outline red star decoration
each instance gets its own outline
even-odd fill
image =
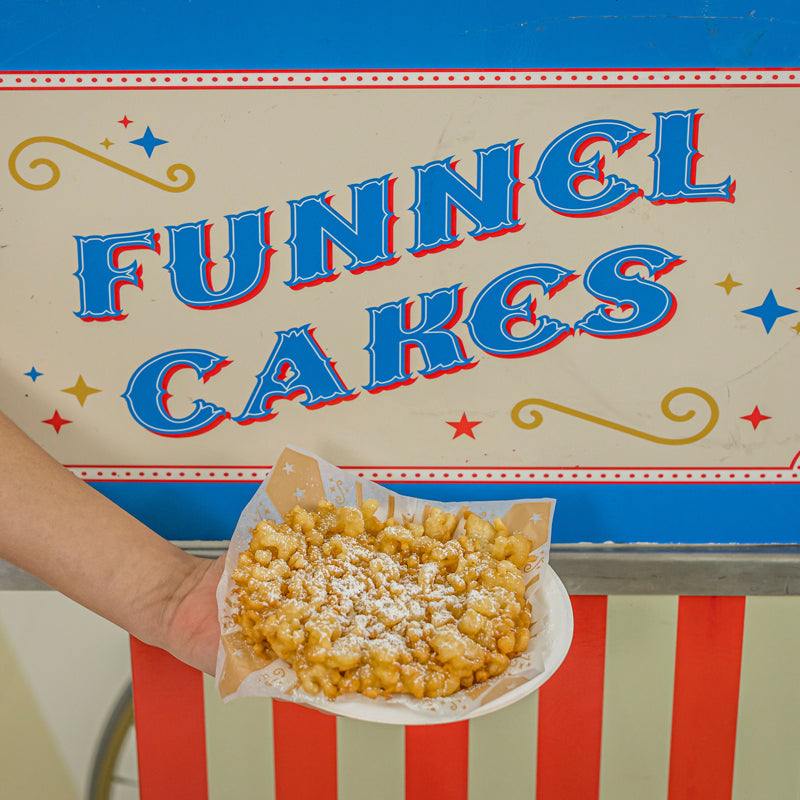
[[[752,424],[754,431],[762,421],[767,420],[772,418],[762,414],[759,409],[757,404],[751,414],[741,417],[741,419],[748,420]]]
[[[128,119],[126,115],[122,119],[118,121],[121,124],[127,129],[128,125],[132,123],[133,121]]]
[[[482,423],[479,421],[474,421],[472,422],[468,420],[465,413],[462,413],[461,419],[457,422],[447,422],[448,425],[452,426],[455,430],[453,437],[454,439],[462,435],[466,435],[474,439],[475,439],[473,428]]]
[[[58,435],[61,429],[65,424],[69,424],[73,421],[62,418],[56,409],[53,415],[50,419],[42,420],[43,423],[52,425]]]

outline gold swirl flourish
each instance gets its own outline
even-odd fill
[[[33,183],[23,178],[18,171],[16,163],[22,151],[33,144],[42,143],[57,144],[162,190],[175,193],[188,190],[195,183],[195,173],[188,165],[177,163],[168,167],[166,174],[172,184],[157,180],[65,139],[51,136],[36,136],[22,141],[12,151],[9,157],[9,170],[13,178],[23,187],[37,191],[49,189],[57,183],[61,173],[57,164],[49,158],[37,158],[30,162],[29,167],[35,169],[41,166],[47,167],[51,173],[50,179],[42,183]],[[186,176],[183,184],[177,184],[179,172]]]
[[[344,489],[342,480],[337,480],[331,479],[330,484],[330,488],[332,492],[337,492],[333,499],[333,502],[340,505],[344,504],[347,498]]]
[[[691,436],[679,438],[669,438],[648,433],[540,398],[530,398],[522,400],[515,405],[511,412],[511,417],[514,424],[523,429],[532,429],[537,427],[544,421],[541,412],[536,409],[530,410],[529,406],[541,406],[630,435],[660,444],[671,445],[683,445],[693,443],[707,436],[719,420],[719,407],[713,397],[703,390],[692,387],[681,387],[671,391],[664,396],[661,403],[661,410],[664,416],[673,421],[684,422],[695,417],[695,411],[691,409],[683,413],[677,413],[672,410],[672,401],[677,397],[685,395],[694,395],[706,403],[710,412],[708,422],[700,431]],[[528,408],[531,417],[530,421],[523,421],[521,413]]]

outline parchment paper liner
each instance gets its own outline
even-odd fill
[[[548,563],[551,530],[555,499],[441,503],[400,495],[325,462],[316,455],[294,447],[287,447],[242,513],[231,540],[224,573],[216,591],[222,635],[218,656],[216,686],[225,702],[244,696],[267,696],[296,702],[330,713],[366,720],[403,724],[428,724],[449,722],[481,715],[506,705],[536,688],[557,668],[566,653],[572,634],[572,617],[566,592]],[[501,676],[444,698],[419,700],[408,695],[371,699],[354,693],[331,700],[322,695],[312,696],[300,688],[294,670],[282,659],[256,656],[246,644],[231,615],[235,609],[232,575],[240,553],[249,547],[252,527],[262,518],[281,521],[284,513],[296,505],[311,509],[324,497],[337,505],[359,506],[366,499],[377,499],[381,505],[375,515],[384,520],[389,515],[404,521],[421,521],[432,504],[456,514],[467,509],[489,519],[501,517],[511,531],[527,535],[533,542],[533,560],[525,570],[526,593],[533,609],[530,645]],[[456,534],[463,531],[463,520]]]

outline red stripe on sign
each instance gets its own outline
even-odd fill
[[[409,800],[465,800],[468,796],[469,729],[468,721],[438,725],[420,726],[407,726],[405,730],[405,797]]]
[[[131,636],[131,655],[136,738],[138,754],[140,800],[207,800],[208,796],[202,673],[178,660],[163,650],[143,643]]]
[[[732,789],[745,605],[745,597],[700,597],[679,598],[674,692],[668,800],[730,800]]]
[[[606,634],[607,597],[603,596],[572,596],[571,600],[575,622],[573,642],[564,663],[539,691],[537,774],[536,800],[597,800],[599,789]]]
[[[276,800],[337,800],[337,772],[336,717],[289,702],[273,700],[273,717]]]

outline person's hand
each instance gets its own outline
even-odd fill
[[[214,560],[196,557],[193,570],[182,584],[176,595],[170,616],[165,621],[165,648],[179,659],[211,675],[215,674],[220,632],[216,596],[216,589],[224,569],[225,555]]]

